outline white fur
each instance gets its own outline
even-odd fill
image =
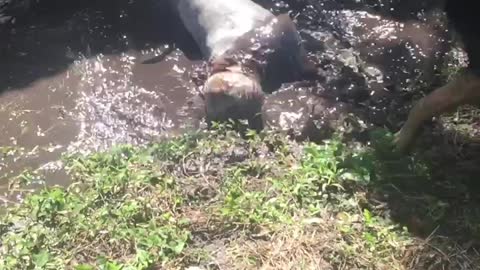
[[[266,21],[274,18],[273,14],[259,5],[249,0],[172,0],[177,2],[177,9],[184,24],[195,40],[206,58],[217,57],[232,47],[235,40],[247,32],[257,27]]]

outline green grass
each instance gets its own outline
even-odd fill
[[[27,194],[24,201],[7,209],[0,221],[0,269],[184,269],[190,266],[199,266],[205,269],[326,269],[413,269],[435,265],[456,266],[461,269],[479,262],[478,256],[466,249],[461,255],[452,255],[456,250],[454,238],[420,238],[407,229],[408,223],[392,215],[388,199],[378,198],[378,194],[393,194],[390,188],[407,179],[412,179],[415,184],[430,184],[429,166],[417,157],[400,157],[391,152],[389,135],[382,131],[372,134],[373,144],[369,147],[347,142],[338,137],[319,145],[311,143],[295,143],[276,133],[248,134],[243,137],[222,125],[215,130],[187,135],[145,147],[119,146],[108,151],[87,156],[73,155],[64,158],[66,169],[74,181],[68,188],[46,187],[33,194]],[[444,221],[449,209],[439,198],[423,196],[418,211],[436,221]],[[454,263],[466,257],[470,262]]]

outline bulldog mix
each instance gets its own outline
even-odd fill
[[[266,9],[249,0],[172,0],[171,4],[196,42],[208,64],[208,78],[203,86],[202,95],[205,104],[206,122],[244,119],[248,120],[250,129],[260,130],[264,127],[261,113],[265,92],[271,92],[283,82],[302,78],[302,76],[312,75],[316,73],[315,67],[308,59],[295,25],[287,14],[276,16]]]

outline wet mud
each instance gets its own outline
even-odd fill
[[[190,79],[193,64],[198,64],[200,58],[187,54],[195,54],[195,46],[175,16],[170,14],[167,5],[150,2],[139,4],[119,1],[116,5],[109,3],[97,4],[87,3],[79,7],[68,7],[62,16],[48,9],[48,3],[26,12],[25,18],[21,16],[12,24],[3,26],[1,74],[1,124],[3,132],[1,145],[37,150],[45,148],[49,154],[37,154],[37,158],[19,158],[34,168],[42,163],[55,160],[65,150],[100,150],[117,143],[143,143],[176,131],[188,120],[187,101],[195,95]],[[325,75],[326,82],[310,82],[315,89],[308,93],[324,94],[356,103],[374,100],[385,95],[389,87],[411,87],[424,72],[430,74],[438,59],[432,54],[442,52],[439,48],[443,41],[442,35],[428,32],[430,25],[418,23],[401,23],[361,10],[345,9],[328,1],[319,2],[314,6],[297,4],[296,10],[281,2],[271,3],[264,1],[263,5],[270,8],[276,13],[288,11],[297,12],[299,28],[307,38],[306,44]],[[165,51],[175,41],[179,46],[163,60],[154,64],[141,64],[143,60]],[[26,167],[17,161],[14,165],[5,163],[2,173],[19,173],[15,166]],[[278,107],[276,113],[280,118],[300,112],[289,112],[287,108]],[[285,103],[290,102],[279,94],[269,98]],[[266,107],[267,113],[275,109]],[[298,131],[305,127],[293,127]],[[370,110],[376,107],[368,105]]]
[[[0,193],[6,192],[9,179],[28,169],[45,169],[52,175],[46,184],[67,184],[58,161],[62,153],[79,151],[84,152],[101,150],[118,143],[142,144],[183,132],[192,126],[199,126],[199,110],[195,108],[195,97],[203,79],[199,71],[203,63],[198,49],[176,16],[170,12],[165,1],[84,1],[73,6],[57,1],[41,1],[18,13],[14,20],[0,24],[0,144]],[[270,128],[284,129],[300,139],[320,140],[328,137],[347,116],[353,114],[362,121],[360,125],[365,129],[371,126],[379,126],[397,130],[405,119],[411,102],[445,81],[445,71],[465,65],[465,56],[452,40],[453,34],[448,29],[439,1],[379,1],[327,0],[271,1],[256,1],[276,14],[287,12],[294,18],[311,59],[315,62],[322,79],[288,83],[267,97],[264,113]],[[143,62],[165,52],[165,58],[150,65]],[[168,50],[175,44],[173,51]]]

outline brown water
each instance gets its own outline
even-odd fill
[[[188,108],[189,101],[196,93],[189,77],[195,65],[200,63],[191,40],[185,36],[184,31],[162,8],[154,8],[126,1],[122,6],[102,6],[98,4],[64,12],[61,17],[47,13],[25,18],[13,27],[3,28],[0,39],[0,144],[5,154],[0,153],[0,193],[6,193],[9,180],[26,169],[47,171],[48,184],[68,184],[68,178],[62,173],[59,158],[63,152],[86,152],[102,150],[119,143],[140,144],[182,132],[197,116]],[[307,48],[324,73],[326,80],[306,83],[310,94],[325,94],[334,101],[341,100],[365,108],[370,115],[380,115],[372,122],[389,126],[387,113],[398,110],[393,98],[420,81],[433,81],[431,74],[449,48],[445,44],[445,31],[433,30],[430,26],[439,24],[435,15],[411,22],[400,21],[368,11],[360,11],[335,1],[318,1],[316,5],[287,5],[282,1],[260,1],[277,11],[292,10],[298,17],[298,24],[303,36],[307,38]],[[295,121],[287,121],[290,114],[295,120],[308,111],[303,104],[288,106],[292,101],[301,102],[297,95],[281,93],[269,97],[266,104],[272,104],[272,117],[294,126]],[[173,50],[164,60],[154,64],[141,64],[146,60],[165,50],[172,39],[178,42],[180,49]]]
[[[2,59],[0,63],[0,105],[0,144],[2,151],[0,155],[0,193],[6,193],[10,180],[25,170],[40,170],[47,174],[48,184],[67,184],[69,180],[62,171],[59,159],[62,153],[75,151],[86,152],[102,150],[119,143],[141,144],[163,136],[170,135],[183,128],[183,124],[191,117],[185,109],[188,99],[194,95],[187,73],[195,62],[188,60],[180,50],[173,51],[162,61],[152,64],[141,64],[143,60],[148,59],[166,50],[169,45],[160,43],[153,45],[142,41],[141,49],[132,47],[127,27],[113,30],[112,21],[99,9],[84,9],[74,13],[61,24],[49,21],[41,17],[36,22],[18,26],[2,37]]]

